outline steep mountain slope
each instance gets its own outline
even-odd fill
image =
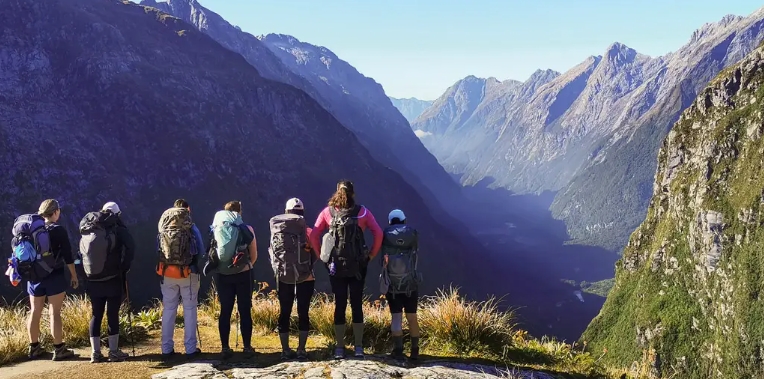
[[[195,219],[202,229],[227,200],[240,199],[244,205],[243,218],[256,228],[261,256],[256,266],[256,280],[273,281],[266,252],[268,218],[283,210],[284,200],[296,195],[304,200],[312,220],[335,188],[336,179],[347,177],[355,181],[359,202],[369,206],[383,223],[387,210],[399,206],[411,215],[429,253],[441,259],[423,259],[420,265],[425,272],[427,293],[452,281],[472,294],[505,293],[507,288],[468,274],[474,270],[491,273],[495,266],[488,257],[476,261],[480,251],[466,247],[431,215],[420,196],[396,173],[375,161],[357,138],[308,95],[294,87],[263,78],[252,65],[181,20],[151,8],[117,0],[16,0],[4,3],[0,18],[5,31],[0,37],[0,164],[4,169],[0,182],[0,230],[10,230],[14,215],[35,210],[42,198],[58,198],[63,206],[63,223],[74,239],[79,217],[108,201],[118,202],[138,244],[138,262],[131,272],[131,281],[145,285],[131,294],[137,303],[158,294],[158,279],[154,273],[156,220],[175,198],[186,197],[192,205]],[[8,234],[0,233],[0,245],[8,246]]]
[[[435,212],[444,213],[442,209],[461,197],[460,188],[426,149],[410,129],[406,120],[391,103],[381,86],[372,79],[365,77],[349,64],[324,47],[313,46],[286,35],[272,35],[255,37],[230,24],[217,14],[204,7],[197,0],[143,0],[141,4],[156,7],[186,21],[224,46],[242,55],[249,63],[258,68],[264,77],[293,85],[309,94],[345,126],[355,134],[375,159],[399,173],[421,194]]]
[[[431,100],[420,100],[416,98],[405,98],[399,99],[390,97],[391,102],[410,123],[412,122],[430,106],[434,102]]]
[[[553,215],[566,221],[572,237],[584,243],[598,245],[619,251],[627,242],[630,234],[644,218],[651,193],[651,186],[655,172],[655,160],[660,144],[682,111],[687,108],[700,90],[723,69],[740,60],[764,39],[764,11],[760,10],[749,17],[729,16],[717,23],[706,25],[694,33],[689,43],[677,51],[665,57],[662,71],[648,80],[635,91],[629,104],[617,122],[618,128],[600,140],[582,169],[559,193],[551,207]]]
[[[632,236],[617,267],[616,282],[601,312],[590,325],[583,337],[595,351],[607,350],[604,359],[624,365],[637,361],[646,364],[655,377],[700,378],[758,378],[763,376],[762,353],[764,346],[764,300],[760,297],[764,287],[764,229],[764,139],[764,47],[759,47],[734,67],[725,70],[710,84],[681,116],[662,144],[647,217]]]
[[[517,193],[537,192],[547,190],[560,191],[551,208],[555,216],[565,220],[573,239],[615,250],[623,246],[629,234],[643,217],[659,143],[672,124],[702,86],[722,69],[740,59],[764,38],[764,9],[747,17],[729,16],[717,23],[706,25],[695,33],[689,43],[676,52],[657,58],[647,57],[619,43],[612,44],[602,56],[591,57],[567,72],[540,86],[528,96],[509,100],[513,90],[495,96],[506,104],[483,114],[461,115],[459,120],[450,118],[450,109],[436,106],[447,103],[440,99],[411,126],[416,129],[425,127],[436,131],[423,142],[449,171],[460,175],[463,184],[473,184],[485,179],[493,180],[492,186],[508,188]],[[442,99],[452,95],[447,92]]]

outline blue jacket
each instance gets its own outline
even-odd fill
[[[201,234],[199,230],[195,224],[193,224],[191,229],[194,241],[194,247],[191,252],[193,257],[192,264],[190,268],[192,273],[201,273],[201,267],[204,263],[203,264],[203,260],[206,256],[203,239]],[[200,262],[200,257],[202,259]]]

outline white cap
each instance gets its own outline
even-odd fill
[[[285,210],[304,210],[304,206],[302,201],[298,198],[292,198],[287,201],[286,205]]]
[[[118,205],[114,202],[108,202],[103,206],[102,210],[107,210],[115,214],[119,214],[121,211]]]
[[[388,223],[392,222],[393,218],[397,218],[401,221],[405,221],[406,217],[403,211],[399,209],[394,209],[389,213],[388,218]]]

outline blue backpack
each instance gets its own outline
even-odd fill
[[[49,235],[49,227],[42,216],[35,214],[26,214],[18,217],[14,222],[12,230],[12,248],[13,252],[10,261],[11,266],[15,268],[16,273],[23,279],[34,282],[39,282],[46,278],[54,270],[59,267],[59,260],[52,251]]]

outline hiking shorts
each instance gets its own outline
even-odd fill
[[[418,301],[418,292],[414,291],[410,296],[403,294],[395,294],[387,293],[385,297],[388,303],[388,305],[392,314],[401,313],[405,310],[405,313],[410,314],[417,313]]]
[[[68,285],[65,274],[64,269],[60,269],[54,271],[40,282],[27,282],[27,291],[29,295],[34,297],[53,296],[66,292]]]

